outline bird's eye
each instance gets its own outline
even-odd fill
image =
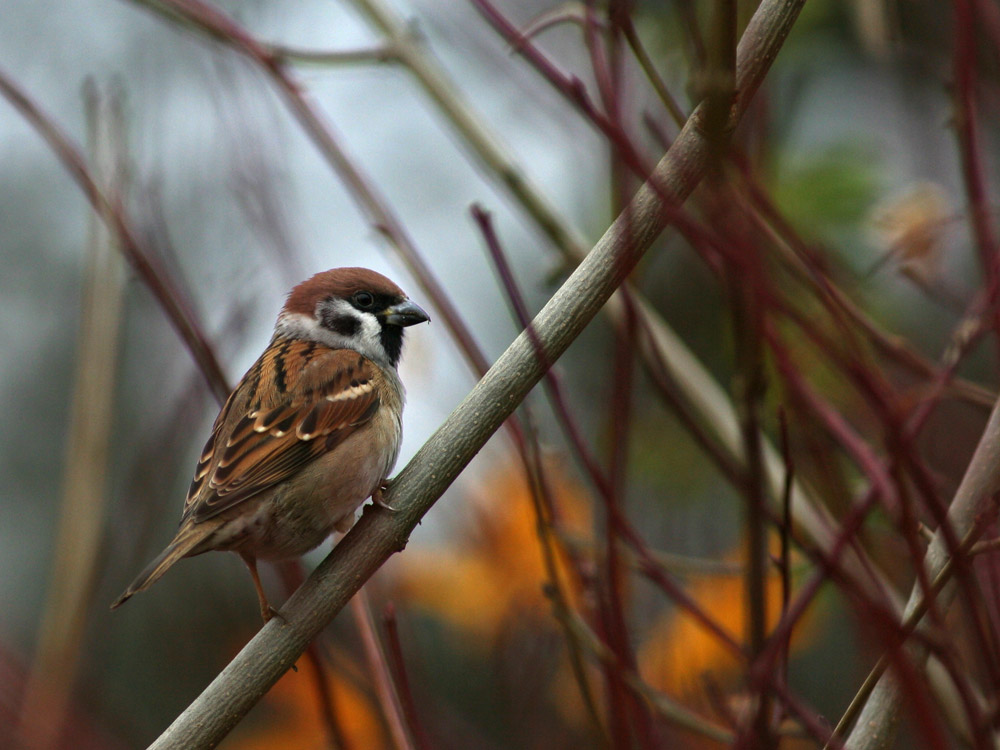
[[[374,296],[370,293],[362,290],[354,295],[353,299],[357,307],[364,309],[370,309],[374,303]]]

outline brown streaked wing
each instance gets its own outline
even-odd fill
[[[242,380],[241,382],[225,402],[213,425],[212,432],[201,453],[184,505],[182,516],[182,522],[188,515],[192,505],[207,485],[207,478],[215,462],[216,449],[223,427],[227,422],[227,415],[234,406],[243,384]],[[254,375],[259,368],[256,364],[244,377],[244,381]]]
[[[218,430],[203,453],[203,459],[210,454],[207,470],[200,462],[192,488],[198,494],[190,496],[183,516],[198,522],[210,518],[291,477],[305,465],[331,450],[372,417],[380,402],[374,380],[376,367],[352,350],[332,350],[307,342],[295,342],[284,348],[285,356],[305,356],[306,364],[292,377],[280,360],[270,357],[264,372],[274,373],[289,389],[278,398],[258,400],[251,398],[244,402],[245,413],[239,420],[223,419],[232,429]],[[232,400],[226,408],[236,407]]]

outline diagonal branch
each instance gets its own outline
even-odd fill
[[[949,508],[947,520],[954,535],[961,537],[968,535],[1000,489],[1000,401],[991,414],[983,434]],[[901,687],[890,672],[878,681],[846,743],[847,747],[862,750],[890,747],[893,742],[900,717]],[[936,578],[952,563],[943,531],[939,530],[928,548],[924,562],[929,577]],[[914,617],[924,605],[924,590],[916,583],[904,612],[904,620]],[[956,589],[952,586],[943,589],[937,596],[937,605],[943,612],[955,597]],[[912,654],[915,661],[922,664],[927,654],[914,646]]]
[[[531,338],[523,331],[392,483],[386,498],[399,512],[368,511],[284,606],[280,617],[272,619],[151,747],[159,749],[212,747],[220,741],[296,660],[308,644],[391,554],[404,548],[412,529],[544,374],[544,367]],[[697,128],[697,110],[646,183],[585,259],[536,317],[531,326],[550,363],[563,353],[609,299],[667,223],[667,211],[660,198],[665,189],[678,202],[688,196],[703,176],[709,161],[709,146]],[[776,56],[805,0],[764,0],[749,25],[740,46],[738,117]]]

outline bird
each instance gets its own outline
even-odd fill
[[[276,613],[267,600],[257,569],[257,560],[277,561],[295,558],[318,546],[336,530],[345,533],[353,526],[356,509],[369,498],[383,506],[382,493],[400,450],[405,392],[397,371],[406,327],[431,320],[426,312],[385,276],[366,268],[344,267],[321,272],[293,287],[280,311],[268,346],[239,382],[223,406],[198,461],[184,505],[178,530],[172,541],[147,566],[110,607],[115,610],[136,593],[147,589],[180,559],[215,550],[236,551],[251,573],[264,623]]]

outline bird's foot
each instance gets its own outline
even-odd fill
[[[390,505],[384,500],[383,493],[388,490],[390,484],[390,480],[386,479],[380,483],[372,493],[371,498],[374,504],[390,512],[398,512],[399,509]]]

